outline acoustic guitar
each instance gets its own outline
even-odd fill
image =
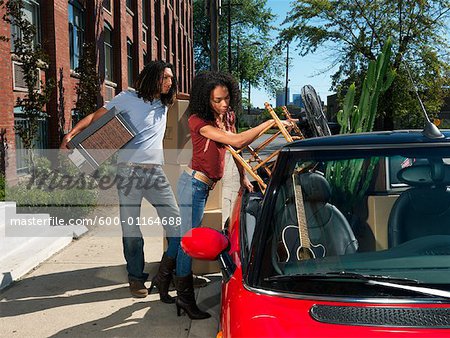
[[[323,244],[313,244],[310,240],[309,232],[306,221],[306,216],[304,207],[302,189],[300,183],[296,184],[295,177],[297,175],[292,175],[292,182],[294,190],[294,196],[298,226],[293,225],[289,225],[284,228],[282,234],[282,240],[285,251],[285,255],[283,255],[283,259],[286,263],[291,260],[291,256],[290,252],[295,252],[297,260],[302,260],[321,257],[325,257],[326,250]]]

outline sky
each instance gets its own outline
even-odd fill
[[[325,98],[333,93],[329,89],[331,85],[331,75],[337,70],[333,69],[323,74],[318,74],[331,64],[327,59],[327,55],[326,51],[322,50],[302,58],[295,49],[295,43],[291,43],[289,50],[290,66],[288,71],[290,92],[290,101],[292,101],[292,94],[299,94],[302,87],[307,84],[312,85],[323,101],[327,102]],[[285,28],[281,24],[290,10],[290,0],[268,0],[267,5],[277,17],[273,25]],[[252,106],[256,107],[263,108],[266,101],[275,106],[275,97],[271,97],[266,91],[252,88],[251,93],[251,100]],[[282,79],[283,87],[285,83],[285,75]],[[275,31],[274,36],[278,35]]]
[[[299,94],[302,87],[306,85],[312,85],[320,97],[322,101],[326,102],[327,96],[334,93],[330,91],[331,83],[331,75],[337,71],[336,67],[325,72],[324,71],[331,64],[330,59],[330,55],[333,51],[326,50],[325,48],[319,49],[316,53],[301,57],[295,49],[296,44],[295,42],[290,45],[289,53],[290,65],[288,73],[289,77],[290,97],[291,102],[293,94]],[[277,16],[272,24],[276,27],[285,28],[287,25],[281,25],[291,8],[290,4],[291,0],[267,0],[267,7],[271,8],[273,14]],[[253,87],[251,88],[251,103],[253,107],[264,108],[264,102],[268,102],[275,106],[275,98],[269,93],[264,90],[259,90]],[[447,28],[447,40],[450,44],[450,23]],[[284,89],[285,81],[285,75],[281,79]],[[275,40],[278,33],[274,31],[273,35]],[[284,54],[286,57],[286,49]],[[284,75],[286,70],[283,70]]]

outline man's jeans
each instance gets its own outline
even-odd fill
[[[118,178],[117,184],[120,207],[120,216],[123,238],[123,250],[127,265],[128,276],[130,280],[139,280],[146,281],[149,275],[143,271],[145,263],[143,250],[144,242],[140,228],[140,215],[142,198],[146,198],[155,208],[159,218],[160,224],[164,226],[169,245],[166,254],[170,257],[176,258],[180,240],[179,234],[180,228],[180,218],[179,211],[174,194],[161,166],[157,165],[150,168],[146,168],[135,166],[119,165],[117,172]]]
[[[181,221],[181,235],[183,235],[189,230],[200,226],[203,217],[205,205],[209,194],[209,189],[208,185],[194,178],[184,171],[178,181],[177,190],[178,204],[179,202]],[[184,252],[180,246],[178,250],[176,269],[176,276],[185,276],[191,273],[192,269],[192,259]]]

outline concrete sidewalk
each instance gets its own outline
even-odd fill
[[[207,286],[196,290],[199,307],[213,314],[209,320],[192,321],[186,316],[177,317],[175,304],[160,303],[158,294],[154,293],[143,299],[131,298],[129,291],[120,235],[105,236],[106,229],[97,227],[42,264],[22,279],[0,293],[0,337],[180,337],[215,337],[218,330],[218,323],[220,296],[220,275],[207,276],[211,281]],[[161,236],[145,237],[146,270],[151,276],[156,273],[163,247]]]
[[[221,274],[205,275],[211,281],[206,287],[196,289],[197,303],[200,308],[209,312],[213,316],[207,320],[192,321],[186,316],[177,317],[175,304],[160,303],[158,294],[154,293],[143,299],[132,298],[129,293],[125,263],[122,251],[122,244],[120,227],[98,225],[90,229],[88,233],[73,242],[29,273],[0,292],[0,337],[177,337],[216,337],[219,325]],[[152,276],[156,273],[163,250],[163,235],[162,228],[143,229],[145,244],[146,271]],[[223,220],[227,218],[231,211],[232,203],[239,188],[239,176],[231,156],[227,156],[225,175],[223,179]],[[118,206],[98,210],[97,216],[113,217],[118,215]],[[143,212],[152,215],[152,206],[143,206]],[[170,293],[175,296],[175,290]]]

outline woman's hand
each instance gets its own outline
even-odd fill
[[[294,127],[295,123],[299,120],[297,119],[290,119],[286,120],[281,120],[282,123],[284,127],[288,128],[289,127]]]
[[[249,180],[244,174],[240,179],[240,183],[241,187],[245,188],[246,189],[250,192],[254,192],[254,188],[250,181]]]

